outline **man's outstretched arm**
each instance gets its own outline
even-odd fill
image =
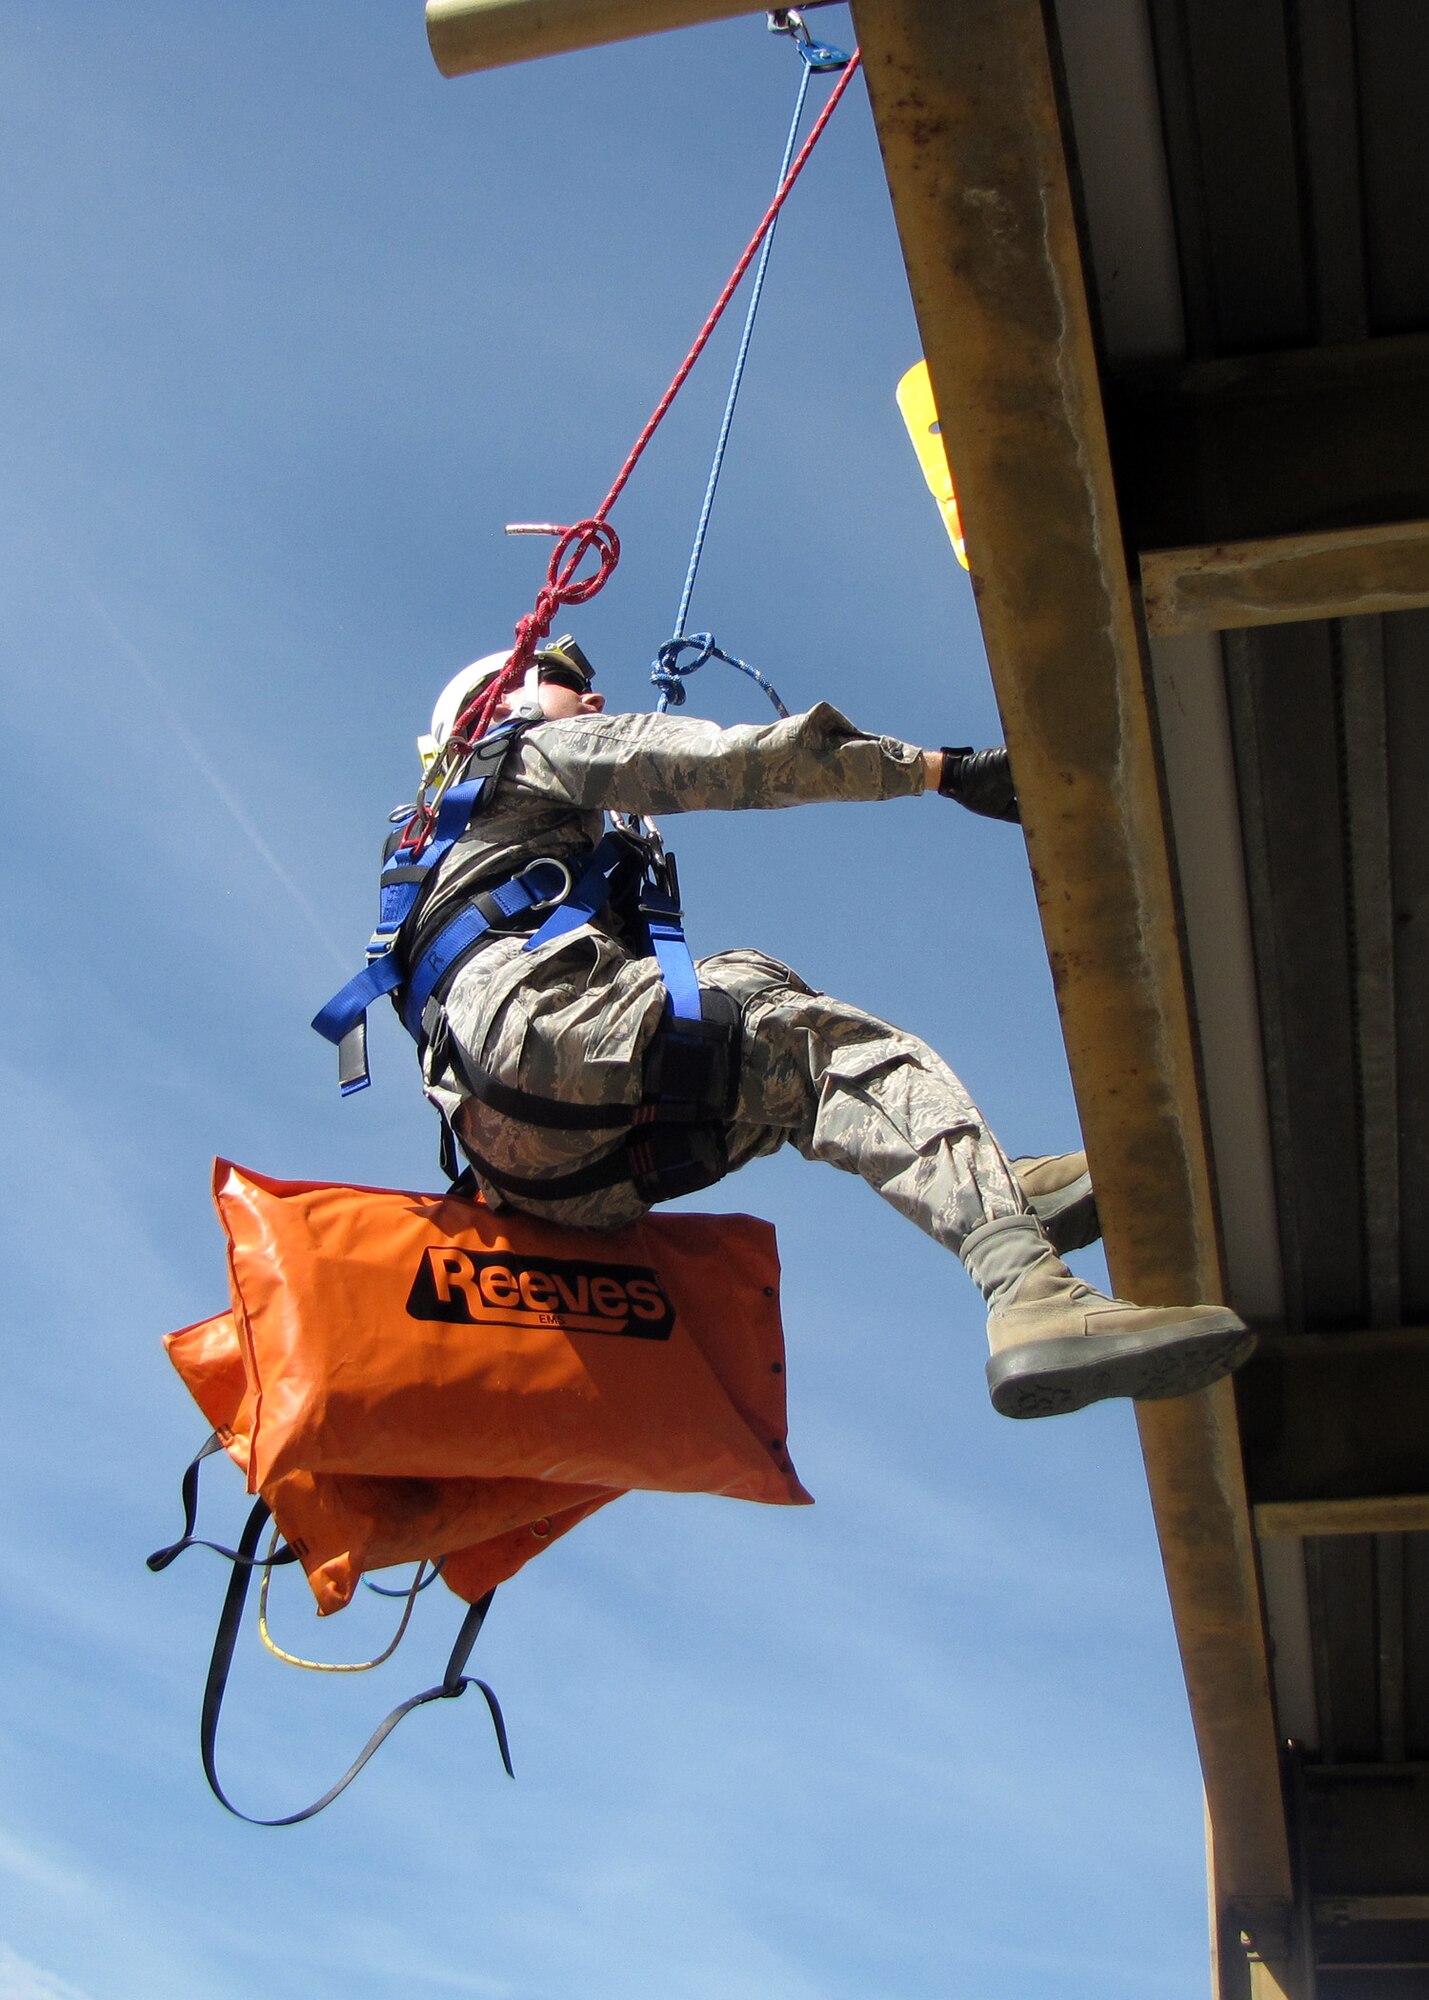
[[[560,799],[575,807],[661,816],[688,811],[773,809],[807,803],[870,801],[934,791],[958,798],[943,782],[963,753],[925,750],[901,740],[860,730],[830,704],[819,703],[805,713],[765,724],[722,727],[706,720],[648,713],[583,716],[535,726],[520,738],[503,774],[502,787]]]

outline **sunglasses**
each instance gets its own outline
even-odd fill
[[[591,681],[575,667],[552,662],[548,664],[543,662],[538,665],[538,681],[544,684],[554,684],[565,688],[579,695],[588,693]]]

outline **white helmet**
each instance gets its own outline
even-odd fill
[[[485,655],[465,667],[447,683],[437,698],[431,718],[430,734],[419,737],[417,746],[424,770],[428,768],[450,735],[458,716],[476,694],[505,668],[511,657],[509,650]]]
[[[441,691],[433,710],[430,734],[419,737],[417,745],[425,773],[451,734],[460,713],[480,690],[494,679],[509,663],[511,651],[483,655],[454,676]],[[536,686],[541,678],[560,679],[578,691],[589,690],[594,672],[574,638],[566,635],[537,649],[523,685],[528,703],[536,703]]]

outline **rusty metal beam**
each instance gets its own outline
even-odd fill
[[[1146,624],[1153,637],[1422,608],[1429,604],[1429,521],[1416,521],[1195,547],[1144,551],[1139,562]]]
[[[764,10],[743,0],[426,0],[426,21],[429,43],[437,67],[448,77]]]
[[[1127,571],[1044,16],[1036,0],[852,0],[914,302],[959,490],[989,660],[1018,777],[1029,848],[1086,1139],[1100,1190],[1110,1263],[1119,1289],[1153,1303],[1220,1296],[1220,1257],[1145,667]],[[1213,1822],[1220,1900],[1288,1898],[1290,1869],[1262,1620],[1231,1389],[1140,1410],[1142,1439]]]
[[[1252,1510],[1256,1534],[1263,1538],[1339,1536],[1344,1535],[1385,1535],[1429,1531],[1429,1495],[1400,1493],[1349,1499],[1319,1499],[1257,1503]]]

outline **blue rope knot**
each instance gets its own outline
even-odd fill
[[[651,669],[651,681],[660,690],[656,712],[665,713],[670,708],[683,706],[687,698],[683,681],[712,659],[718,659],[748,676],[763,690],[780,716],[787,719],[790,712],[771,683],[758,669],[720,648],[710,633],[668,639],[659,649]],[[681,654],[691,652],[696,656],[682,664]]]

